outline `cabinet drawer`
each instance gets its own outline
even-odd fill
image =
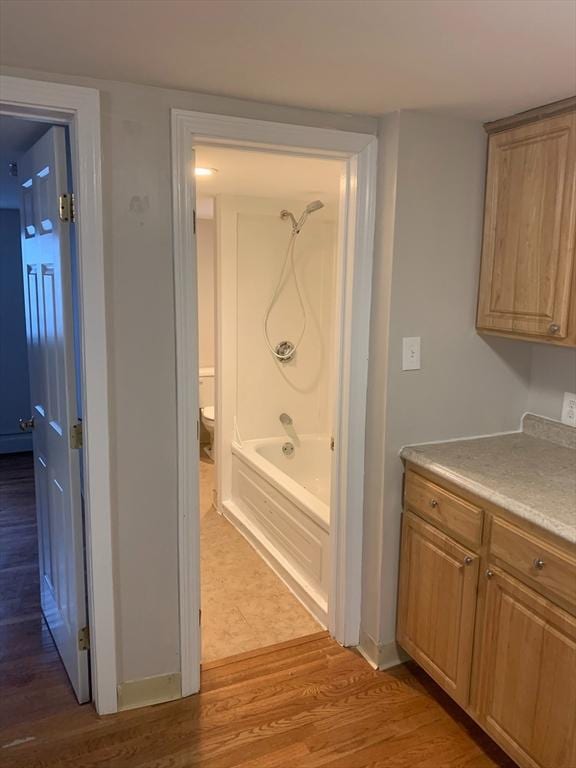
[[[479,547],[481,543],[483,519],[483,513],[480,508],[460,498],[432,482],[409,470],[406,475],[405,494],[405,502],[406,506],[432,522],[440,528],[454,536],[458,540],[474,548]]]
[[[492,518],[490,541],[490,555],[498,558],[509,565],[519,573],[528,578],[531,584],[547,591],[572,604],[576,604],[576,560],[549,544],[521,530],[504,520]]]

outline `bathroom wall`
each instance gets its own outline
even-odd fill
[[[380,168],[370,354],[366,456],[362,624],[364,646],[383,664],[397,659],[394,638],[403,467],[398,455],[402,445],[518,429],[528,398],[532,368],[532,345],[512,340],[482,337],[474,330],[481,243],[486,149],[486,136],[480,123],[411,111],[386,116],[380,123]],[[421,336],[422,368],[415,371],[401,371],[401,349],[403,336]]]
[[[215,309],[215,286],[214,282],[215,264],[215,223],[213,219],[205,219],[197,218],[197,259],[198,281],[198,299],[199,367],[215,367],[215,340],[214,331]]]
[[[32,436],[20,431],[18,422],[20,418],[27,418],[30,414],[30,404],[23,283],[20,238],[20,222],[18,210],[0,209],[0,453],[27,451],[32,449]]]
[[[333,345],[333,316],[335,300],[336,209],[330,205],[310,217],[297,239],[294,253],[296,270],[307,315],[306,329],[295,358],[286,364],[276,362],[267,346],[263,326],[265,313],[274,293],[285,256],[291,230],[289,222],[280,220],[279,212],[284,208],[300,212],[308,201],[298,200],[219,196],[216,205],[219,233],[220,281],[227,286],[227,298],[222,301],[221,311],[234,318],[223,319],[226,326],[234,329],[236,360],[229,355],[219,375],[235,379],[237,434],[243,440],[287,434],[277,418],[284,411],[292,417],[296,434],[316,433],[329,434],[331,415],[330,385]],[[269,317],[270,337],[273,345],[282,340],[298,341],[304,321],[291,271],[286,269],[281,291]]]

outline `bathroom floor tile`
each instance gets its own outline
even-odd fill
[[[233,525],[213,508],[214,464],[201,459],[200,470],[202,646],[202,660],[206,662],[314,633],[322,628]]]

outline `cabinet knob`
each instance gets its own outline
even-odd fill
[[[545,562],[540,558],[538,558],[534,560],[533,564],[536,569],[541,570],[545,567]]]
[[[437,508],[438,506],[438,501],[435,499],[433,497],[430,501],[430,506],[433,508]]]
[[[560,325],[556,323],[551,323],[549,326],[549,333],[554,334],[558,333],[560,329]]]
[[[464,565],[469,565],[473,562],[473,558],[469,556],[465,556],[464,561]]]
[[[488,569],[485,573],[487,579],[491,579],[494,575],[494,573],[492,570]]]

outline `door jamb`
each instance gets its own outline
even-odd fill
[[[84,490],[87,582],[92,690],[92,697],[98,714],[109,714],[117,711],[116,633],[113,579],[108,373],[102,207],[100,115],[100,94],[94,89],[0,75],[0,113],[69,125],[73,178],[79,213],[77,224],[80,320],[82,343]]]
[[[196,271],[196,246],[191,213],[195,208],[195,183],[193,171],[193,143],[216,143],[338,158],[346,161],[347,171],[340,231],[343,248],[339,327],[339,373],[335,427],[336,448],[332,484],[332,499],[337,501],[332,511],[331,542],[332,573],[329,596],[329,631],[345,647],[359,643],[361,583],[364,456],[368,361],[368,352],[375,212],[377,139],[371,135],[173,109],[171,114],[172,130],[173,217],[177,384],[179,588],[182,697],[199,691],[200,654],[198,625],[200,608],[198,483],[198,349]]]

